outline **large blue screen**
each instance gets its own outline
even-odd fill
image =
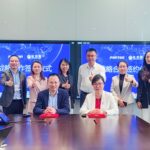
[[[25,71],[26,76],[30,75],[31,71],[31,65],[34,60],[39,60],[43,65],[43,71],[45,76],[47,76],[51,73],[57,73],[58,71],[58,67],[60,59],[64,58],[64,57],[69,60],[70,60],[70,44],[69,42],[61,43],[51,43],[39,42],[34,43],[18,42],[7,42],[9,43],[4,42],[0,42],[0,74],[5,70],[9,68],[9,64],[8,66],[9,60],[9,56],[12,55],[18,55],[21,63],[20,68],[24,73]],[[0,93],[2,89],[1,88],[3,87],[0,87]]]
[[[0,43],[0,72],[4,71],[4,70],[8,69],[9,66],[8,65],[9,61],[8,60],[9,56],[15,54],[19,56],[21,64],[20,69],[21,70],[26,73],[27,77],[30,73],[31,69],[31,63],[35,60],[39,60],[43,65],[43,70],[45,75],[47,75],[52,72],[58,73],[58,66],[60,59],[64,58],[64,57],[70,60],[70,44],[56,43],[58,44],[39,43]]]
[[[112,81],[112,77],[118,74],[117,65],[118,61],[123,59],[127,61],[129,65],[128,69],[128,73],[134,75],[137,80],[137,74],[139,70],[140,70],[143,63],[143,57],[145,53],[149,48],[150,50],[150,44],[115,44],[111,44],[107,43],[105,44],[99,43],[101,44],[87,43],[80,43],[81,45],[81,62],[82,64],[87,62],[86,59],[86,50],[89,48],[95,48],[97,51],[98,55],[97,62],[105,66],[107,79],[106,81],[105,88],[106,91],[110,91],[111,81]],[[132,90],[135,91],[137,90]]]

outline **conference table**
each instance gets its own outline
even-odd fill
[[[40,120],[37,116],[33,116],[26,118],[21,117],[23,116],[17,115],[13,116],[9,116],[12,123],[13,127],[8,136],[5,142],[7,143],[6,150],[131,150],[150,150],[150,124],[135,116],[121,115],[112,116],[108,116],[105,118],[83,118],[77,114],[60,116],[59,118],[49,118],[44,120]]]

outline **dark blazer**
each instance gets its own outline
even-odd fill
[[[71,98],[71,108],[74,108],[74,104],[75,100],[74,96],[75,98],[74,94],[75,96],[74,90],[73,79],[72,75],[69,74],[68,77],[68,81],[70,85],[71,86],[69,90],[66,91],[68,91],[69,95]],[[58,77],[59,75],[60,83],[61,81],[60,88],[67,90],[61,86],[63,85],[62,84],[66,83],[67,81],[63,74],[59,74]]]
[[[0,105],[2,105],[4,107],[9,107],[9,106],[11,103],[13,99],[14,93],[14,85],[10,87],[10,86],[5,85],[5,82],[11,79],[10,78],[14,79],[13,78],[13,77],[12,73],[10,69],[9,69],[7,70],[2,73],[1,84],[3,86],[3,90],[2,95],[0,99]],[[25,73],[23,73],[19,71],[20,85],[21,90],[20,93],[21,91],[21,96],[23,104],[24,106],[26,103],[26,78],[24,74]]]
[[[142,108],[148,108],[148,104],[150,103],[150,83],[147,82],[149,81],[143,81],[141,77],[142,73],[143,70],[140,70],[138,74],[138,79],[139,85],[137,91],[137,102],[141,102],[142,104]]]
[[[58,109],[56,109],[57,113],[60,114],[69,114],[70,111],[69,106],[69,96],[67,91],[62,89],[58,89],[57,101],[57,105]],[[42,114],[45,109],[46,109],[48,105],[49,95],[49,91],[48,89],[40,92],[39,93],[37,99],[37,101],[35,105],[34,110],[33,109],[34,114],[38,115]]]

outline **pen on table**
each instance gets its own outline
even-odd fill
[[[97,123],[95,119],[94,118],[94,122],[97,126]]]

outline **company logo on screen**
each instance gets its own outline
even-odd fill
[[[31,60],[30,59],[36,60],[34,59],[39,59],[39,60],[43,57],[40,55],[27,55],[27,59]]]

